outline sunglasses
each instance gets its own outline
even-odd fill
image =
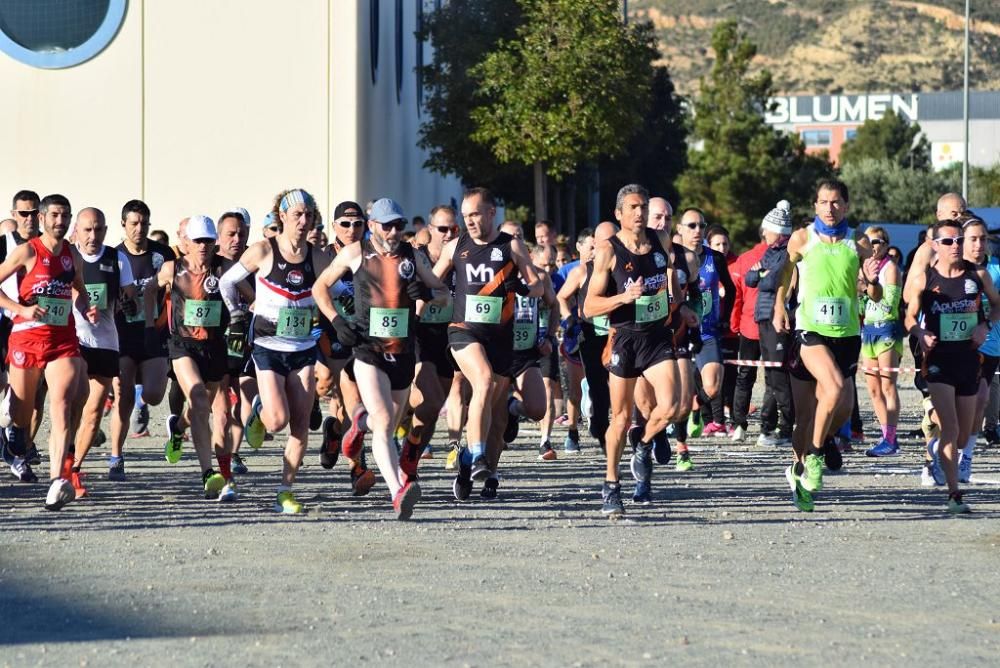
[[[447,234],[450,232],[457,232],[459,228],[448,226],[434,226],[434,230],[435,228],[441,235]]]
[[[870,243],[874,246],[881,245],[887,242],[884,241],[884,240],[876,238],[872,239],[870,239]]]
[[[683,226],[689,229],[703,229],[707,228],[707,223],[682,223]]]
[[[280,228],[278,226],[274,225],[272,226],[268,226],[266,229],[275,233],[280,232]]]
[[[957,237],[946,237],[938,238],[934,240],[935,242],[945,246],[950,246],[954,244],[962,245],[964,241],[964,236],[959,236]]]
[[[406,220],[398,219],[400,220],[396,220],[388,222],[378,222],[383,232],[388,232],[394,229],[400,232],[404,230],[407,224]]]
[[[364,220],[346,220],[344,221],[338,221],[337,224],[341,227],[346,229],[351,228],[358,228],[364,225]]]
[[[21,217],[27,218],[28,217],[37,215],[39,213],[39,209],[33,209],[29,210],[17,210],[13,212]]]

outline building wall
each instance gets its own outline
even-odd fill
[[[416,1],[402,1],[403,71],[400,101],[396,103],[396,2],[379,2],[379,75],[374,85],[369,74],[370,0],[210,0],[130,0],[127,16],[115,40],[93,60],[65,70],[37,70],[0,53],[0,76],[11,99],[24,102],[0,106],[0,147],[9,158],[0,162],[0,199],[23,187],[67,194],[76,209],[89,205],[101,207],[116,222],[122,203],[135,196],[146,200],[153,212],[153,227],[173,233],[180,218],[200,212],[214,217],[231,206],[245,206],[255,220],[255,235],[275,193],[289,186],[303,186],[315,195],[327,221],[339,200],[396,197],[409,215],[425,214],[432,206],[460,196],[459,183],[423,171],[424,154],[416,148],[417,130],[415,56]],[[120,239],[119,226],[112,224],[108,238]]]

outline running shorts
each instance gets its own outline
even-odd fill
[[[91,348],[81,345],[80,348],[81,355],[87,365],[87,373],[89,377],[110,378],[114,378],[119,375],[120,361],[120,353],[115,350],[96,348]]]
[[[640,333],[627,330],[618,330],[611,328],[602,358],[602,362],[609,373],[622,378],[637,378],[645,371],[661,362],[675,359],[674,349],[669,335],[659,335],[651,333]]]

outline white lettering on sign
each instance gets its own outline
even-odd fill
[[[814,96],[810,97],[786,96],[771,98],[768,105],[770,109],[765,115],[765,121],[773,125],[827,123],[862,123],[868,120],[880,120],[890,108],[908,122],[916,122],[918,114],[919,94],[874,94],[863,95]]]

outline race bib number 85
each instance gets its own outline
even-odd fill
[[[387,308],[371,307],[369,317],[369,335],[376,338],[405,338],[408,334],[409,310],[401,308]]]

